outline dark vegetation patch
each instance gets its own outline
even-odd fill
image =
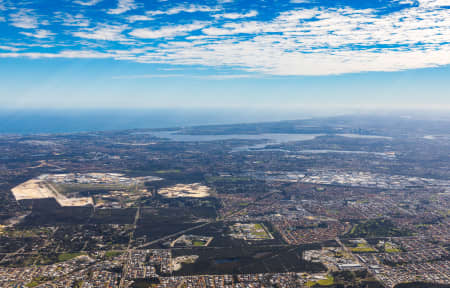
[[[91,217],[93,213],[93,207],[60,207],[56,208],[50,204],[48,208],[45,208],[46,204],[41,204],[43,208],[39,209],[33,209],[32,213],[25,218],[23,222],[21,222],[20,226],[41,226],[63,224],[84,224],[88,222]],[[51,199],[42,199],[42,201],[46,201]]]
[[[230,181],[226,180],[209,182],[208,185],[215,189],[216,192],[220,194],[248,194],[250,191],[252,195],[256,194],[269,192],[267,190],[267,185],[265,181],[258,180],[247,178],[242,178],[235,181]]]
[[[119,209],[110,208],[106,209],[96,209],[92,217],[89,221],[89,223],[98,224],[132,224],[135,218],[137,209],[135,208],[127,208]]]
[[[373,278],[368,274],[367,270],[361,270],[359,271],[338,271],[332,272],[333,279],[336,284],[330,287],[344,287],[379,288],[385,287],[379,282]]]
[[[178,221],[185,222],[196,221],[204,217],[204,211],[198,211],[198,209],[190,208],[146,208],[141,209],[138,223],[145,223],[143,222],[152,223],[180,222]]]
[[[195,263],[191,264],[183,264],[182,269],[173,273],[176,275],[189,275],[204,274],[206,270],[210,274],[235,274],[258,273],[272,273],[293,271],[298,272],[318,272],[327,270],[321,263],[315,263],[304,261],[302,257],[303,249],[299,247],[269,246],[240,246],[242,247],[222,248],[211,248],[203,249],[199,248],[189,249],[178,249],[173,251],[174,257],[185,255],[198,255],[199,257]]]
[[[201,224],[200,222],[204,215],[204,211],[193,209],[171,208],[143,208],[142,207],[135,234],[137,238],[144,236],[150,241],[169,235],[176,233]]]
[[[11,253],[16,251],[22,248],[25,252],[30,252],[35,244],[39,246],[44,244],[44,240],[42,239],[37,238],[33,237],[26,237],[22,238],[16,237],[6,237],[0,236],[0,253]]]
[[[188,212],[193,214],[193,216],[200,218],[213,218],[217,217],[217,212],[215,211],[221,207],[221,202],[217,199],[213,197],[197,198],[182,197],[176,198],[168,198],[158,195],[156,195],[141,202],[142,206],[151,207],[164,207],[181,209],[185,209],[189,210]]]
[[[351,230],[344,237],[355,238],[366,238],[387,237],[391,237],[410,236],[412,233],[404,229],[399,228],[394,225],[391,220],[387,219],[378,219],[373,219],[355,224]]]
[[[160,224],[152,223],[142,223],[138,224],[135,234],[136,239],[137,238],[145,236],[146,240],[149,241],[157,240],[157,239],[177,233],[196,226],[202,224],[200,223],[184,222],[186,223],[158,223]]]
[[[56,201],[53,199],[40,199],[38,208],[35,204],[31,214],[26,217],[20,225],[25,226],[40,226],[64,224],[70,224],[74,225],[79,224],[86,224],[90,223],[95,224],[132,224],[134,220],[136,212],[136,208],[130,208],[116,209],[112,208],[102,209],[95,209],[91,206],[79,207],[65,207],[55,206]]]
[[[116,249],[123,249],[128,244],[129,238],[129,234],[131,231],[130,225],[122,225],[88,224],[86,225],[60,225],[56,231],[52,236],[52,245],[60,251],[70,252],[83,251],[111,250]]]

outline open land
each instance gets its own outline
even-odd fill
[[[17,201],[26,200],[39,199],[54,198],[60,206],[64,207],[69,206],[82,206],[91,205],[94,203],[90,197],[68,198],[62,195],[50,184],[42,180],[37,180],[33,179],[19,185],[15,187],[11,190],[14,196]]]
[[[195,183],[191,184],[178,184],[173,186],[160,189],[158,192],[161,195],[168,198],[186,197],[197,198],[201,198],[210,196],[210,192],[209,194],[210,189],[206,186],[199,183]]]

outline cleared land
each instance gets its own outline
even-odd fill
[[[195,183],[191,184],[179,184],[169,187],[160,189],[157,193],[161,195],[168,198],[188,197],[197,198],[202,198],[210,196],[210,188],[206,186],[199,183]]]
[[[17,186],[12,189],[13,194],[16,200],[34,199],[47,198],[55,198],[56,196],[54,192],[50,189],[48,187],[44,182],[40,180],[36,180],[32,179]]]
[[[31,179],[13,188],[12,192],[14,196],[17,201],[23,200],[36,199],[40,199],[53,198],[62,206],[80,206],[93,205],[93,201],[91,197],[69,198],[62,195],[50,184],[42,180]]]

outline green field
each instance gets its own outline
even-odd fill
[[[58,261],[63,262],[63,261],[67,261],[71,259],[75,258],[82,255],[86,255],[86,253],[78,252],[74,253],[63,253],[58,255]]]
[[[396,248],[389,248],[385,249],[385,252],[388,253],[396,253],[401,252],[401,250]]]
[[[377,251],[373,248],[369,247],[355,247],[357,248],[352,248],[351,251],[354,252],[367,253],[371,252],[375,252]]]
[[[255,224],[254,223],[254,228],[252,232],[251,233],[255,236],[259,237],[260,238],[268,239],[272,238],[270,236],[262,224],[257,224],[259,223]]]
[[[330,286],[334,284],[334,279],[333,277],[329,275],[327,278],[328,279],[324,279],[316,281],[309,281],[305,284],[309,287],[312,287],[316,285],[323,286]]]
[[[387,237],[410,236],[411,234],[410,232],[403,229],[398,228],[393,224],[391,220],[387,219],[372,219],[367,221],[359,223],[354,226],[353,227],[350,232],[345,235],[346,237],[355,238],[366,238]]]
[[[206,245],[206,242],[202,241],[195,240],[197,241],[193,241],[193,246],[197,247],[201,247]]]
[[[175,173],[179,173],[182,171],[179,169],[170,169],[166,170],[159,170],[155,171],[155,173],[160,174],[166,174]]]
[[[254,228],[258,230],[260,229],[264,229],[262,225],[260,224],[254,224]]]
[[[350,250],[353,252],[358,253],[364,253],[377,252],[377,250],[369,245],[367,242],[363,242],[365,243],[358,243],[356,247],[350,246]]]
[[[387,253],[395,253],[402,252],[401,249],[398,248],[389,243],[385,243],[384,247],[384,251]]]
[[[122,254],[124,252],[116,251],[109,251],[105,252],[105,257],[109,258],[113,258]]]

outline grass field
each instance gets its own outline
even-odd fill
[[[352,248],[351,251],[354,252],[366,253],[371,252],[375,252],[377,251],[373,248],[369,247],[355,247],[357,248]]]
[[[351,248],[352,253],[353,252],[366,253],[372,252],[376,252],[377,250],[369,246],[368,244],[364,243],[359,243],[358,242],[357,247]]]
[[[160,174],[166,174],[175,173],[179,173],[182,171],[178,169],[169,169],[167,170],[159,170],[155,171],[155,173]]]
[[[312,287],[316,285],[325,286],[330,286],[334,284],[334,278],[332,276],[328,276],[327,279],[324,279],[316,281],[309,281],[305,284],[309,287]]]
[[[193,246],[198,247],[200,247],[205,246],[206,242],[202,241],[193,241]]]
[[[384,247],[384,251],[387,253],[395,253],[402,252],[401,249],[398,248],[389,243],[385,243]]]
[[[78,252],[74,253],[63,253],[58,255],[58,261],[63,262],[63,261],[67,261],[71,259],[75,258],[82,255],[86,255],[86,253]]]
[[[354,225],[350,232],[345,235],[346,237],[353,238],[365,238],[388,237],[409,236],[412,234],[407,230],[396,227],[392,221],[388,219],[379,219],[371,219]]]
[[[396,253],[401,252],[401,250],[396,248],[386,248],[385,251],[387,253]]]
[[[256,223],[255,225],[254,223],[254,228],[252,232],[251,231],[252,235],[259,237],[257,238],[267,239],[271,239],[270,235],[268,233],[262,224]]]
[[[105,252],[105,257],[109,258],[113,258],[122,254],[124,252],[114,251],[109,251]]]

